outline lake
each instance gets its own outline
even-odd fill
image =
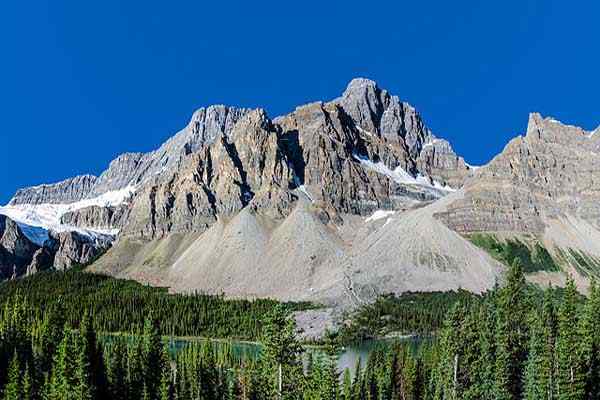
[[[338,358],[338,370],[342,373],[347,367],[352,374],[359,359],[361,360],[361,365],[364,367],[369,356],[374,350],[382,346],[390,346],[399,342],[407,344],[415,351],[424,340],[422,337],[411,336],[407,337],[383,339],[373,339],[350,345],[344,347]],[[183,348],[188,344],[194,342],[196,343],[210,341],[214,345],[217,351],[222,346],[230,346],[234,357],[240,360],[256,359],[259,355],[262,347],[259,343],[231,340],[233,341],[199,338],[169,338],[169,349],[175,353]],[[318,346],[306,346],[307,353],[322,354]]]

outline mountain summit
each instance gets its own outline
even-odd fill
[[[168,286],[177,291],[198,290],[237,296],[267,296],[293,300],[315,300],[340,304],[364,302],[381,293],[414,290],[443,290],[463,288],[478,292],[491,288],[504,267],[466,238],[470,234],[484,232],[508,232],[512,235],[535,235],[550,246],[554,234],[547,233],[556,221],[574,220],[574,229],[597,228],[596,160],[593,156],[599,140],[591,133],[531,114],[527,135],[513,140],[499,156],[477,172],[455,153],[447,141],[434,135],[413,107],[366,78],[353,79],[341,96],[333,100],[302,105],[289,114],[271,120],[264,110],[214,106],[196,110],[187,126],[151,153],[127,153],[114,160],[100,177],[80,176],[54,184],[21,189],[0,213],[13,222],[9,231],[29,242],[17,258],[15,246],[0,246],[0,270],[5,279],[51,267],[66,268],[79,263],[87,263],[109,250],[92,265],[92,270]],[[600,250],[590,247],[586,251],[600,256]],[[47,258],[33,257],[42,248]]]

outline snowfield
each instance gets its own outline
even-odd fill
[[[95,238],[102,236],[114,236],[118,233],[119,229],[88,229],[70,226],[61,223],[61,217],[66,213],[93,206],[106,207],[117,206],[126,202],[135,192],[136,188],[133,185],[119,190],[107,192],[94,198],[86,199],[67,204],[26,204],[8,205],[0,207],[0,214],[4,215],[17,222],[24,234],[36,244],[41,245],[48,239],[48,231],[51,230],[56,232],[73,231]]]
[[[456,190],[448,186],[442,185],[438,182],[420,174],[414,176],[405,171],[404,169],[399,166],[392,170],[388,168],[385,164],[380,161],[378,162],[374,162],[365,156],[354,154],[353,157],[366,169],[386,176],[399,184],[410,185],[414,185],[437,190],[444,192],[453,192]]]

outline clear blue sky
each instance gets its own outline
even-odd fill
[[[537,111],[590,130],[600,123],[600,6],[598,1],[373,1],[303,1],[299,2],[223,1],[31,1],[5,0],[0,5],[0,204],[6,203],[18,187],[60,180],[79,173],[99,174],[115,156],[124,151],[150,151],[186,124],[194,108],[216,103],[265,108],[271,117],[288,112],[301,103],[337,97],[351,78],[361,76],[370,78],[417,107],[436,134],[450,140],[457,151],[473,164],[483,163],[501,150],[509,138],[524,131],[529,111]]]

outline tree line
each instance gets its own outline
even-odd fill
[[[439,400],[472,399],[507,400],[528,399],[587,400],[600,398],[600,290],[593,282],[587,299],[578,294],[573,280],[569,279],[565,289],[535,289],[526,283],[522,269],[517,260],[510,269],[504,286],[493,290],[481,297],[468,297],[457,302],[448,313],[437,338],[415,349],[400,343],[381,347],[359,362],[353,370],[338,371],[339,340],[334,334],[327,334],[321,352],[307,354],[297,340],[294,320],[285,306],[278,304],[262,316],[260,338],[263,348],[257,359],[236,358],[229,347],[219,351],[208,343],[190,345],[173,355],[162,340],[159,321],[151,313],[139,334],[127,338],[119,337],[106,342],[99,341],[89,314],[73,325],[65,313],[50,309],[30,320],[28,298],[18,296],[4,304],[0,317],[0,388],[3,399],[115,399],[206,400],[254,399],[351,400]]]
[[[64,272],[52,271],[41,272],[30,277],[6,282],[0,284],[0,304],[10,301],[21,293],[27,293],[26,315],[28,319],[42,318],[44,314],[58,308],[71,325],[77,325],[83,314],[87,314],[95,329],[101,332],[141,332],[146,318],[151,314],[161,321],[159,329],[162,335],[181,336],[199,336],[223,338],[257,339],[261,333],[261,323],[267,313],[273,309],[279,302],[268,299],[247,300],[239,299],[226,299],[220,295],[210,295],[198,293],[184,294],[170,294],[167,288],[160,288],[143,285],[135,281],[116,279],[108,276],[73,270]],[[309,308],[313,305],[306,303],[288,303],[283,306],[292,311]]]

